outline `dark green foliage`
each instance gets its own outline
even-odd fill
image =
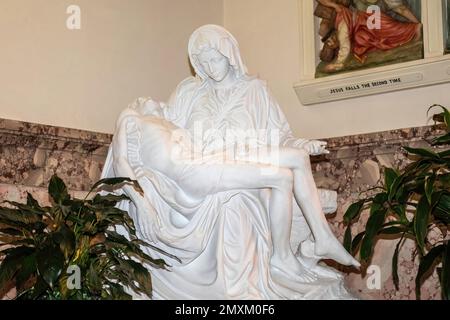
[[[17,288],[17,299],[131,299],[130,292],[124,286],[139,294],[150,296],[152,292],[151,275],[145,264],[158,268],[164,268],[168,265],[162,260],[152,258],[141,249],[146,246],[163,253],[162,251],[136,238],[135,227],[127,212],[115,207],[121,201],[130,201],[127,196],[110,194],[104,195],[96,194],[91,200],[86,198],[82,200],[71,197],[64,182],[55,175],[51,178],[48,189],[52,202],[51,207],[43,207],[28,193],[26,204],[4,201],[8,206],[0,206],[0,286],[0,293],[12,285]],[[119,184],[128,183],[140,190],[138,183],[127,178],[102,179],[94,185],[89,193],[94,193],[101,185],[113,188]],[[67,288],[72,273],[68,272],[71,266],[77,266],[80,271],[81,288]],[[129,231],[130,240],[115,231],[116,226],[123,226]]]
[[[369,198],[360,200],[349,207],[344,216],[344,221],[347,225],[344,241],[344,245],[352,254],[360,253],[361,260],[367,265],[370,261],[377,239],[386,236],[390,239],[398,240],[392,260],[392,274],[394,283],[397,289],[399,284],[398,269],[398,255],[402,244],[405,238],[413,239],[416,243],[420,260],[419,269],[416,278],[416,296],[420,300],[420,288],[423,282],[441,261],[443,267],[438,271],[443,299],[449,299],[450,249],[450,241],[441,241],[437,243],[428,243],[427,236],[430,228],[437,226],[443,231],[445,239],[449,229],[450,219],[450,149],[438,152],[432,150],[403,147],[413,161],[405,168],[400,171],[385,167],[384,174],[384,184],[380,191]],[[446,133],[432,140],[431,146],[438,146],[450,147],[450,113],[445,107],[439,106],[444,111],[433,116],[434,120],[444,125]],[[351,225],[359,221],[363,209],[369,209],[370,215],[365,226],[365,230],[352,239]]]

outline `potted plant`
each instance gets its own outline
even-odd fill
[[[84,199],[78,199],[70,196],[66,186],[62,180],[54,174],[49,183],[48,192],[51,199],[51,206],[41,206],[28,192],[25,204],[5,200],[6,206],[0,206],[0,292],[15,287],[17,291],[16,299],[131,299],[131,293],[144,294],[150,297],[152,292],[151,275],[145,264],[158,268],[167,268],[163,259],[154,259],[143,251],[143,247],[149,247],[162,253],[162,251],[137,238],[134,223],[127,213],[116,206],[120,201],[130,201],[126,195],[102,194],[89,195],[103,186],[114,187],[119,184],[128,183],[140,189],[138,183],[127,178],[109,178],[98,181]],[[117,226],[122,226],[128,231],[129,239],[115,231]]]
[[[441,262],[443,266],[437,269],[441,288],[442,298],[448,300],[450,296],[450,244],[448,240],[449,236],[450,212],[450,150],[436,151],[420,148],[403,147],[414,160],[402,170],[397,170],[390,168],[384,168],[384,182],[382,187],[376,187],[377,192],[354,203],[349,207],[344,215],[344,222],[347,226],[344,238],[344,247],[355,255],[359,252],[361,260],[367,264],[372,257],[375,244],[377,239],[388,235],[390,239],[398,239],[392,259],[392,272],[393,280],[397,290],[399,285],[398,268],[398,258],[400,249],[405,239],[409,238],[414,240],[417,247],[420,263],[415,281],[416,287],[416,297],[420,300],[421,284]],[[444,125],[445,133],[429,142],[431,146],[450,146],[450,112],[444,107],[440,106],[444,111],[432,117],[435,121]],[[351,226],[359,221],[364,210],[368,209],[369,216],[364,226],[364,231],[352,238]],[[435,226],[439,227],[443,234],[444,241],[429,242],[427,236],[430,229]],[[430,109],[438,105],[433,105]]]

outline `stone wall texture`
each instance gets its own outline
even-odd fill
[[[76,194],[84,194],[95,181],[99,179],[112,135],[0,119],[0,201],[5,199],[17,201],[26,199],[26,192],[30,192],[41,202],[48,202],[46,187],[51,176],[56,173],[66,182],[70,190]],[[330,226],[341,241],[344,234],[343,215],[350,204],[367,194],[374,185],[381,185],[384,167],[402,168],[410,161],[401,146],[429,147],[428,140],[441,133],[442,128],[430,126],[327,139],[330,154],[312,158],[312,166],[318,188],[336,190],[338,194],[338,211],[329,217]],[[413,241],[405,242],[399,255],[399,268],[400,286],[398,292],[394,287],[391,274],[391,259],[397,241],[381,239],[376,243],[375,254],[371,263],[380,276],[380,285],[378,289],[371,273],[363,274],[343,269],[348,272],[346,277],[347,285],[353,293],[363,299],[415,299],[414,282],[418,261]],[[422,299],[440,299],[440,292],[437,275],[433,274],[422,286]],[[431,237],[435,240],[443,239],[444,235],[438,230],[432,230]],[[355,234],[363,229],[360,223],[354,229]]]

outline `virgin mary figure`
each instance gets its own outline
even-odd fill
[[[344,299],[352,297],[344,287],[342,275],[333,269],[317,264],[320,259],[329,258],[326,245],[340,250],[340,245],[329,229],[323,216],[316,219],[320,223],[313,223],[304,217],[302,211],[312,211],[317,203],[316,198],[305,199],[302,209],[296,203],[286,204],[287,225],[274,226],[271,222],[268,211],[270,190],[241,188],[214,193],[202,198],[193,198],[175,182],[156,169],[146,155],[145,146],[151,138],[146,135],[144,129],[135,125],[124,126],[118,123],[102,175],[106,177],[129,175],[138,180],[144,192],[142,196],[125,185],[122,190],[131,197],[132,202],[121,203],[122,209],[127,210],[137,226],[138,235],[155,246],[177,257],[179,261],[171,259],[154,251],[148,251],[153,256],[158,255],[172,266],[168,270],[151,268],[153,283],[153,299]],[[240,55],[237,41],[226,29],[215,25],[205,25],[196,30],[191,36],[188,49],[190,61],[196,73],[179,84],[169,101],[162,109],[162,116],[168,121],[190,132],[192,137],[200,139],[203,153],[213,152],[228,143],[227,136],[231,132],[258,132],[258,142],[273,144],[273,136],[277,137],[276,143],[282,146],[306,150],[310,154],[325,153],[324,144],[318,141],[295,138],[283,113],[262,80],[249,76]],[[283,267],[278,266],[278,274],[270,267],[275,234],[274,229],[287,230],[283,237],[288,238],[291,228],[302,232],[300,254],[297,258],[303,271],[292,277],[289,272],[283,273]],[[328,237],[322,255],[317,248],[317,233],[313,236],[312,230],[324,230]],[[212,185],[221,183],[219,176],[207,177]],[[184,179],[197,179],[187,170],[183,174]],[[312,182],[304,192],[316,192]],[[126,142],[126,148],[121,147],[119,140]]]

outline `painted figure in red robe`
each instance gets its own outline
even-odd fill
[[[422,26],[420,22],[403,0],[353,0],[353,6],[345,6],[334,0],[316,0],[323,6],[334,9],[336,13],[335,23],[334,27],[336,31],[333,41],[337,38],[340,47],[334,60],[326,66],[324,71],[331,72],[342,70],[346,61],[351,53],[359,62],[364,63],[369,53],[379,50],[387,51],[402,46],[412,41],[420,39]],[[400,21],[383,12],[383,8],[388,9],[403,17],[405,21]]]

